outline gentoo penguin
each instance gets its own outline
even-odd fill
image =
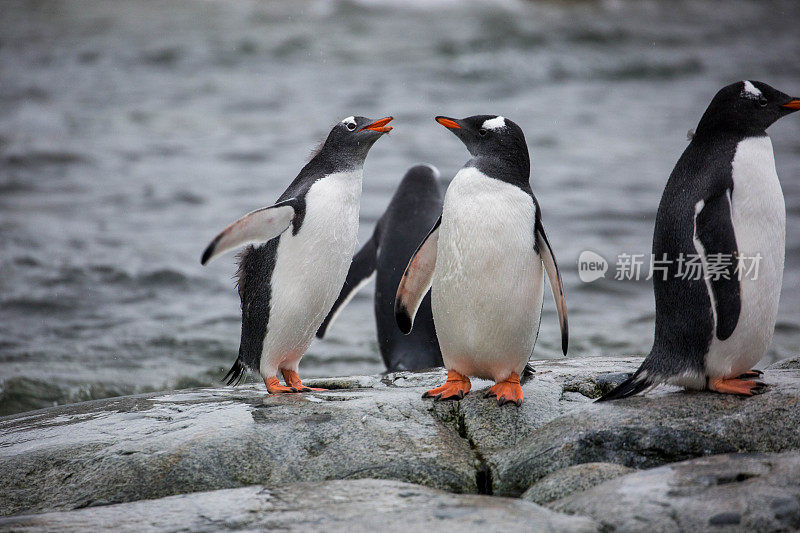
[[[447,383],[424,394],[437,400],[461,399],[471,389],[470,376],[494,380],[496,384],[486,392],[485,397],[495,396],[500,405],[507,403],[521,404],[523,399],[520,377],[530,356],[537,338],[543,301],[543,275],[547,272],[556,304],[562,336],[562,349],[566,355],[568,340],[567,315],[560,273],[543,226],[539,206],[529,184],[530,160],[523,132],[517,124],[501,116],[481,115],[458,120],[446,117],[436,117],[437,122],[451,130],[466,146],[473,158],[457,173],[446,192],[442,214],[409,262],[397,291],[395,312],[398,325],[403,332],[410,332],[422,297],[431,289],[433,316],[445,366],[448,370]]]
[[[762,392],[765,385],[756,379],[761,373],[750,369],[763,357],[771,341],[776,318],[784,264],[785,232],[785,205],[776,171],[771,141],[765,131],[776,120],[800,108],[800,101],[758,81],[741,81],[722,88],[711,101],[690,142],[668,179],[657,213],[653,244],[654,260],[667,267],[665,273],[653,275],[656,309],[654,347],[634,375],[599,401],[625,398],[660,383],[748,396]],[[689,275],[689,258],[698,258],[702,268],[697,275]],[[757,261],[757,273],[751,269]]]
[[[242,330],[238,357],[225,378],[229,385],[240,382],[247,369],[258,370],[270,393],[305,392],[313,389],[303,386],[297,372],[299,361],[313,339],[314,334],[333,304],[343,284],[356,245],[364,160],[373,143],[391,129],[389,117],[377,121],[351,116],[334,126],[321,148],[304,167],[274,205],[253,211],[234,222],[213,239],[202,255],[202,264],[229,250],[249,244],[240,257],[237,278],[242,310]],[[277,375],[278,370],[283,374],[285,386],[280,385]]]
[[[394,194],[385,212],[378,221],[371,237],[354,257],[343,288],[331,311],[318,330],[317,337],[322,338],[330,325],[358,290],[366,284],[375,272],[376,282],[374,305],[378,341],[382,357],[388,371],[409,370],[418,370],[442,366],[442,358],[435,332],[429,295],[422,300],[416,319],[414,331],[408,335],[403,335],[396,327],[394,316],[395,293],[408,259],[442,212],[443,195],[438,181],[439,172],[434,166],[421,164],[409,169]]]

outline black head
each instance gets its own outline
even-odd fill
[[[326,159],[331,159],[347,166],[358,166],[362,165],[370,149],[377,139],[392,130],[392,126],[386,126],[394,117],[388,117],[375,121],[365,117],[351,116],[341,121],[333,127],[319,152],[318,156],[322,156]]]
[[[439,170],[434,166],[427,164],[418,164],[408,169],[394,193],[393,200],[401,198],[405,201],[416,203],[423,200],[427,197],[433,196],[438,197],[440,194],[440,186],[439,182],[440,174]]]
[[[492,159],[518,174],[520,178],[527,181],[530,173],[530,162],[528,150],[523,131],[516,123],[504,117],[495,115],[477,115],[461,119],[457,119],[441,116],[435,118],[438,123],[446,127],[464,143],[471,155],[478,159]]]
[[[744,135],[763,135],[766,129],[781,117],[800,109],[800,99],[791,97],[762,82],[745,80],[725,86],[717,93],[702,117],[697,129],[697,134],[713,134],[723,132],[729,132]]]

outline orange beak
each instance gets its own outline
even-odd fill
[[[451,119],[442,116],[438,116],[434,119],[442,125],[450,129],[461,129],[461,127],[458,123]]]
[[[377,132],[386,133],[393,129],[393,127],[385,125],[394,119],[390,116],[376,121],[362,128],[358,131],[368,130],[377,131]]]
[[[796,110],[800,109],[800,99],[795,99],[786,104],[783,104],[782,107],[784,107]]]

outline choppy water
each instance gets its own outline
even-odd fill
[[[502,114],[516,120],[526,132],[533,159],[533,185],[564,275],[570,313],[571,355],[645,352],[651,345],[653,302],[650,281],[580,283],[575,264],[580,251],[589,248],[612,260],[620,253],[647,253],[650,247],[654,217],[664,183],[702,111],[719,86],[744,78],[764,80],[787,92],[800,94],[800,15],[795,2],[638,1],[537,3],[428,1],[350,2],[288,0],[279,2],[3,2],[0,23],[0,414],[61,402],[162,388],[215,383],[235,358],[239,334],[238,302],[232,283],[232,255],[200,268],[199,254],[216,231],[244,212],[271,203],[291,180],[332,123],[348,115],[395,116],[396,131],[376,145],[366,162],[360,236],[366,239],[405,169],[417,161],[431,162],[451,177],[468,157],[461,143],[432,121],[434,115]],[[769,360],[800,352],[800,116],[791,116],[770,129],[788,208],[787,258],[779,320]],[[378,372],[382,367],[374,337],[370,289],[352,301],[324,342],[315,342],[301,364],[305,376]],[[548,301],[535,357],[557,357],[559,337],[552,306]]]

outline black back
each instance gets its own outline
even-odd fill
[[[349,299],[362,282],[376,272],[374,307],[378,341],[382,357],[388,371],[409,370],[420,370],[443,365],[432,317],[430,294],[426,295],[419,307],[413,331],[406,336],[395,326],[394,309],[396,291],[408,262],[413,255],[419,242],[425,238],[442,211],[443,197],[438,181],[438,171],[429,165],[417,165],[408,170],[393,196],[386,210],[379,220],[371,237],[355,255],[343,287],[329,314],[318,329],[317,336],[322,338],[334,316]]]
[[[380,243],[378,255],[374,304],[378,338],[381,354],[388,370],[419,370],[443,365],[432,316],[430,291],[423,299],[417,313],[413,330],[406,336],[395,325],[394,310],[396,292],[404,271],[417,246],[425,237],[442,212],[443,196],[437,178],[439,173],[427,165],[417,165],[407,172],[376,228]]]

